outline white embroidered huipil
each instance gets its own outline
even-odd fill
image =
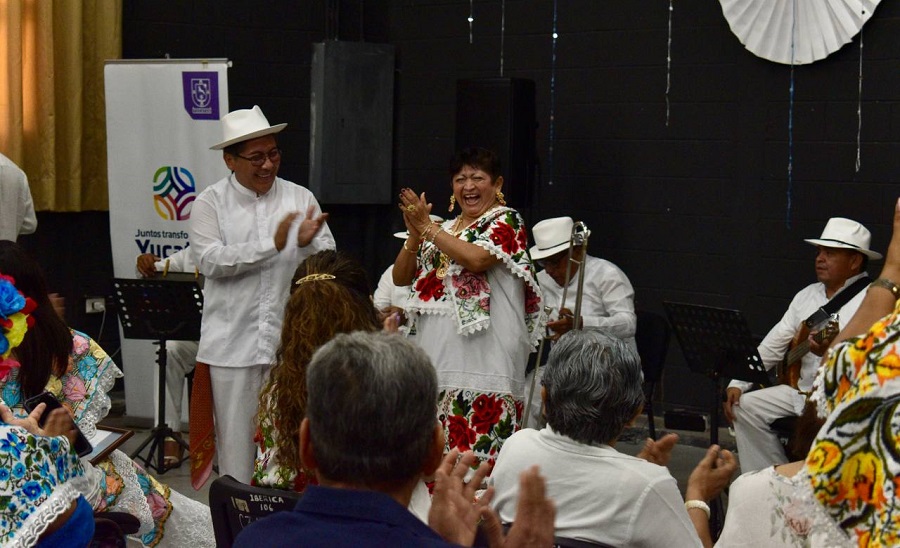
[[[220,367],[245,367],[257,364],[274,363],[276,350],[280,340],[284,308],[289,294],[290,281],[297,265],[307,257],[321,250],[335,248],[334,240],[327,223],[306,247],[297,247],[295,232],[310,205],[314,207],[316,217],[322,211],[312,193],[305,188],[280,178],[276,179],[268,193],[261,195],[240,185],[231,174],[204,190],[193,204],[190,226],[190,247],[195,262],[206,279],[204,289],[204,305],[198,361]],[[290,212],[300,212],[284,250],[279,251],[275,248],[274,235],[279,222]]]

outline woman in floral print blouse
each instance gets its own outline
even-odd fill
[[[450,212],[459,204],[460,214],[438,225],[428,218],[432,208],[424,196],[403,188],[399,204],[409,235],[395,261],[393,274],[395,286],[412,285],[408,311],[417,331],[417,342],[427,352],[437,370],[440,390],[437,415],[444,426],[448,449],[473,450],[478,457],[493,463],[504,441],[517,429],[522,415],[527,358],[539,339],[544,320],[540,305],[541,299],[527,245],[527,232],[520,213],[506,205],[502,191],[503,179],[496,154],[482,148],[467,148],[454,155],[449,170],[451,187]]]
[[[122,372],[102,348],[87,335],[70,329],[57,314],[50,301],[42,271],[36,261],[14,242],[0,241],[0,272],[13,276],[19,289],[37,303],[31,315],[34,320],[18,347],[13,350],[11,357],[15,363],[0,378],[0,395],[16,416],[25,417],[24,400],[45,391],[52,393],[71,414],[82,431],[89,438],[96,432],[97,424],[109,411],[111,404],[108,392]],[[148,546],[192,546],[196,548],[215,545],[209,508],[201,503],[187,498],[159,482],[118,449],[114,450],[109,457],[95,466],[86,459],[81,459],[85,477],[77,485],[95,511],[115,511],[129,513],[142,522],[136,539]]]

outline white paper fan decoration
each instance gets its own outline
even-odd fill
[[[762,58],[784,64],[807,64],[824,58],[852,40],[872,15],[880,0],[720,0],[724,15],[732,31],[749,51]]]

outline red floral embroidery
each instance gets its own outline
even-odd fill
[[[527,236],[526,232],[523,227],[519,227],[521,228],[517,231],[517,235],[516,237],[519,245],[519,249],[527,249]]]
[[[471,422],[476,432],[484,434],[489,432],[498,421],[503,411],[503,403],[495,397],[484,394],[480,394],[474,401],[472,405],[473,412],[471,418]]]
[[[443,281],[437,278],[435,271],[431,271],[423,278],[416,283],[415,290],[420,293],[420,297],[423,301],[434,300],[438,300],[444,296],[444,290]]]
[[[470,450],[476,439],[476,434],[474,430],[470,429],[465,417],[458,415],[450,415],[447,419],[447,424],[449,436],[449,448],[457,448],[462,452]]]
[[[530,284],[525,284],[525,312],[528,314],[532,314],[538,312],[541,300]]]
[[[493,243],[501,247],[504,253],[511,255],[517,252],[524,246],[520,246],[517,240],[517,235],[511,226],[505,223],[498,223],[492,232],[490,238]]]
[[[459,275],[453,278],[453,283],[456,290],[456,296],[462,299],[467,299],[478,295],[483,292],[489,292],[490,289],[483,275],[475,274],[467,270],[463,270]]]

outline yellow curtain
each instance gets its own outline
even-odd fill
[[[104,85],[104,60],[121,58],[121,0],[0,0],[0,66],[0,150],[22,168],[28,176],[36,209],[58,211],[106,210],[108,206]]]

